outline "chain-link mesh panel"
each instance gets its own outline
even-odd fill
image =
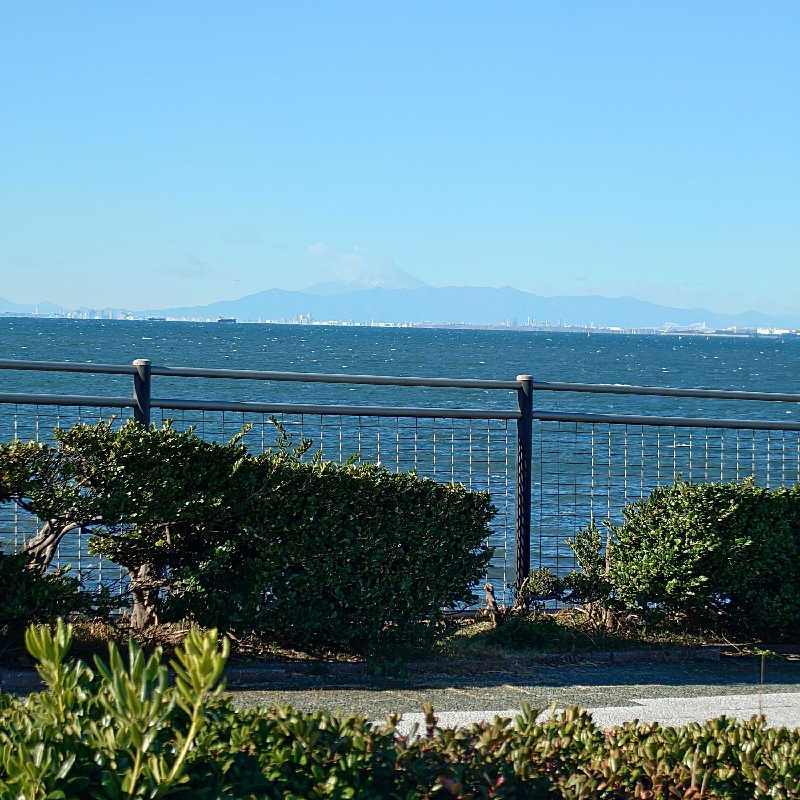
[[[178,430],[193,427],[202,438],[223,442],[247,428],[242,440],[252,453],[277,448],[280,433],[276,423],[282,427],[294,448],[304,440],[312,441],[306,460],[319,451],[323,459],[341,463],[353,458],[382,465],[391,471],[402,472],[414,470],[421,476],[442,482],[456,482],[476,491],[488,491],[497,510],[489,540],[494,552],[487,577],[498,587],[507,587],[513,580],[516,435],[516,424],[514,420],[359,416],[316,414],[270,414],[238,412],[175,410],[158,410],[156,421],[160,424],[169,419]]]
[[[0,441],[33,441],[51,443],[55,441],[53,431],[57,428],[66,429],[78,423],[93,424],[103,420],[117,426],[132,417],[132,409],[125,407],[117,409],[104,407],[13,404],[0,406]],[[78,529],[63,539],[51,564],[54,570],[68,565],[70,575],[78,577],[86,590],[94,591],[101,585],[113,592],[121,591],[127,581],[125,573],[118,565],[89,553],[89,533],[82,529]],[[22,509],[15,503],[0,503],[0,549],[10,552],[19,550],[40,528],[42,521]]]
[[[516,424],[513,420],[351,416],[315,414],[280,414],[273,418],[269,414],[219,411],[154,410],[153,422],[160,425],[169,420],[178,431],[191,427],[204,439],[223,442],[245,430],[243,441],[252,453],[277,448],[280,435],[276,422],[285,430],[292,448],[307,439],[312,443],[305,459],[320,451],[322,458],[340,463],[352,458],[381,464],[391,471],[415,471],[421,476],[442,482],[461,483],[475,491],[488,491],[497,510],[488,542],[495,550],[487,576],[499,589],[513,582],[515,481]],[[133,416],[130,408],[121,409],[22,405],[3,408],[2,441],[16,440],[53,442],[53,428],[66,428],[79,422],[93,424],[102,419],[118,425]],[[89,554],[87,547],[89,536],[81,530],[61,542],[53,567],[67,565],[89,590],[101,585],[118,586],[124,579],[119,567]],[[5,549],[18,550],[38,529],[41,522],[12,503],[0,505],[0,541]]]
[[[534,427],[533,498],[532,503],[532,560],[534,565],[547,566],[561,573],[575,567],[574,557],[565,540],[595,519],[620,523],[622,507],[647,496],[655,487],[671,483],[677,478],[697,483],[739,481],[751,476],[760,485],[771,488],[790,485],[800,481],[800,431],[713,428],[713,420],[709,420],[709,426],[700,428],[575,422],[536,421]]]

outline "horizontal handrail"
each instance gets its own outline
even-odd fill
[[[800,422],[785,422],[762,420],[707,418],[673,417],[642,415],[571,413],[533,410],[533,419],[541,421],[550,421],[607,424],[638,425],[669,427],[716,428],[742,429],[800,431]]]
[[[263,380],[359,384],[403,386],[518,390],[521,382],[515,380],[463,379],[434,377],[400,376],[336,373],[313,373],[199,368],[151,366],[151,375],[178,377],[194,377]]]
[[[150,369],[151,375],[171,377],[192,377],[218,379],[241,379],[250,380],[312,382],[404,386],[435,387],[505,390],[519,390],[520,382],[516,380],[502,380],[434,377],[373,375],[338,373],[312,373],[211,368],[175,367],[152,365]],[[0,369],[119,374],[136,374],[136,367],[132,365],[118,365],[94,363],[35,361],[0,359]]]
[[[151,374],[169,377],[196,377],[200,378],[333,383],[402,386],[435,387],[504,390],[519,390],[520,382],[516,380],[503,380],[334,373],[312,373],[211,368],[176,367],[151,365]],[[774,402],[800,402],[800,393],[779,393],[638,385],[545,381],[533,381],[533,391],[568,392],[720,399]],[[35,361],[0,359],[0,369],[52,371],[135,375],[137,367],[130,365],[70,362]]]
[[[340,405],[150,398],[149,407],[180,410],[225,411],[259,413],[318,414],[322,415],[483,419],[520,419],[520,409],[499,410],[463,408]],[[330,373],[316,373],[160,366],[150,366],[150,374],[168,377],[187,377],[402,386],[519,390],[522,385],[520,381]],[[533,412],[533,418],[542,421],[554,421],[682,427],[776,430],[800,430],[800,422],[617,414],[559,412],[542,410]],[[532,385],[534,391],[576,392],[763,401],[800,402],[800,394],[632,385],[534,381]],[[136,408],[137,402],[133,397],[47,394],[0,393],[0,402],[20,404]],[[61,362],[0,359],[0,369],[12,369],[137,375],[137,366],[86,362]]]
[[[534,391],[574,392],[664,396],[762,401],[800,402],[800,393],[775,393],[732,390],[721,390],[690,388],[613,384],[598,384],[534,381],[533,386]]]
[[[69,362],[35,361],[0,359],[0,369],[45,371],[62,372],[97,373],[112,374],[123,374],[132,375],[136,373],[136,367],[132,365],[123,365],[87,362]]]
[[[517,419],[521,416],[519,410],[501,410],[429,407],[371,406],[315,404],[268,403],[240,401],[207,401],[153,398],[150,402],[150,406],[167,410],[191,410],[224,411],[260,413],[310,414],[341,416],[410,417],[468,419]]]
[[[1,393],[0,394],[0,403],[35,405],[112,407],[116,408],[135,407],[135,402],[132,397],[110,396],[69,395],[53,394],[2,393]]]

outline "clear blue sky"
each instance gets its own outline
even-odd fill
[[[800,8],[797,2],[610,2],[534,3],[414,2],[20,2],[2,3],[0,141],[0,296],[13,301],[138,308],[207,302],[275,287],[295,289],[320,281],[401,270],[428,284],[510,285],[544,294],[626,294],[678,306],[704,305],[719,311],[797,309],[800,292]]]

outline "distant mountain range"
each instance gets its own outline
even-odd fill
[[[36,304],[25,304],[15,303],[0,297],[0,313],[13,314],[13,313],[24,314],[56,314],[61,312],[63,308],[47,301]]]
[[[150,316],[191,319],[235,318],[240,321],[295,321],[301,317],[321,321],[441,323],[479,325],[525,325],[532,321],[538,324],[616,326],[627,328],[662,327],[669,324],[682,327],[704,323],[710,328],[761,327],[800,329],[800,314],[745,312],[733,314],[716,312],[702,308],[683,309],[659,305],[629,297],[611,298],[596,296],[542,296],[512,288],[414,286],[410,288],[363,287],[350,283],[326,283],[301,291],[270,289],[234,300],[220,301],[205,305],[163,308],[129,313],[136,317]],[[0,298],[0,313],[63,314],[64,309],[51,303],[15,304]]]
[[[140,315],[192,318],[234,317],[240,321],[269,319],[275,321],[295,319],[301,315],[310,315],[314,320],[367,321],[493,325],[524,325],[533,319],[537,323],[633,327],[660,327],[670,323],[679,326],[703,323],[712,328],[743,327],[775,327],[800,328],[800,314],[767,314],[755,311],[732,314],[714,312],[704,308],[683,309],[663,306],[629,297],[574,296],[546,297],[512,288],[454,287],[381,288],[353,289],[327,284],[318,290],[294,291],[271,289],[237,299],[196,306],[155,309]]]

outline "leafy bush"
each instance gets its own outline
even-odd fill
[[[81,661],[71,663],[64,661],[72,640],[72,629],[59,620],[54,634],[47,628],[30,628],[26,633],[27,650],[39,661],[38,670],[49,691],[31,695],[25,702],[4,702],[0,717],[0,796],[32,798],[59,797],[155,797],[186,783],[198,740],[222,687],[217,685],[227,656],[227,645],[218,651],[215,632],[191,633],[171,664],[176,674],[175,683],[169,686],[167,668],[160,663],[160,648],[147,661],[139,647],[131,640],[127,669],[113,643],[109,644],[109,662],[96,659],[97,675]]]
[[[7,554],[0,552],[0,584],[3,588],[0,594],[0,636],[15,638],[31,623],[48,623],[73,612],[86,610],[89,604],[89,597],[80,591],[78,580],[65,574],[66,568],[43,575],[29,568],[28,560],[25,554]]]
[[[508,615],[499,626],[483,631],[472,638],[469,644],[494,647],[503,650],[536,650],[569,652],[579,648],[590,646],[593,642],[587,635],[575,627],[564,624],[553,615],[524,616],[519,614]]]
[[[171,567],[195,558],[195,549],[221,528],[231,525],[239,499],[249,490],[237,482],[236,466],[247,456],[236,437],[225,445],[204,441],[192,431],[177,432],[167,423],[161,429],[131,421],[116,429],[104,421],[94,425],[80,424],[54,431],[55,445],[15,442],[0,445],[0,501],[12,501],[44,521],[38,534],[23,548],[32,567],[44,573],[64,536],[82,529],[92,532],[91,549],[127,568],[133,600],[132,627],[141,628],[153,620],[157,596]]]
[[[90,550],[126,568],[133,602],[131,625],[138,630],[158,620],[189,614],[205,625],[272,633],[280,641],[308,646],[369,651],[385,643],[434,635],[442,624],[442,607],[472,599],[471,588],[481,578],[491,553],[485,542],[494,510],[486,493],[472,493],[462,487],[423,479],[413,474],[393,474],[376,465],[301,460],[310,442],[292,450],[283,435],[276,451],[252,456],[240,442],[241,434],[225,444],[204,441],[191,430],[180,433],[167,424],[160,428],[129,422],[116,429],[108,422],[55,431],[56,446],[16,442],[0,446],[0,500],[11,500],[47,521],[26,551],[32,565],[43,573],[63,536],[81,528],[91,531]]]
[[[207,442],[191,430],[175,431],[168,422],[162,428],[143,426],[131,420],[116,431],[107,425],[77,425],[59,435],[59,448],[73,457],[74,480],[79,480],[92,497],[96,516],[89,545],[91,551],[127,568],[133,600],[132,627],[141,628],[155,621],[160,593],[169,590],[171,573],[182,566],[204,558],[220,539],[224,542],[230,531],[241,525],[241,512],[254,488],[255,473],[249,467],[255,460],[239,442],[242,433],[225,443]]]
[[[366,653],[397,641],[416,641],[435,635],[443,619],[443,607],[473,600],[472,588],[484,573],[491,551],[485,544],[493,511],[487,493],[471,492],[458,485],[437,483],[410,473],[394,473],[373,464],[308,463],[268,453],[251,464],[258,476],[243,512],[244,525],[225,540],[218,540],[206,559],[175,570],[165,613],[177,618],[190,613],[201,625],[265,631],[284,643],[316,649],[329,647]]]
[[[375,727],[359,716],[340,718],[326,712],[302,713],[289,708],[236,710],[221,693],[220,677],[227,650],[217,648],[215,633],[192,632],[172,663],[176,682],[172,684],[157,654],[146,660],[136,644],[130,645],[127,665],[111,645],[108,662],[96,661],[97,674],[84,663],[65,661],[72,632],[60,623],[55,631],[31,629],[25,638],[49,690],[21,700],[0,694],[0,798],[85,797],[122,798],[182,795],[198,798],[492,798],[683,798],[690,799],[800,798],[800,730],[767,728],[763,718],[741,723],[724,718],[678,728],[630,723],[604,732],[578,707],[541,719],[540,710],[524,707],[515,721],[501,719],[454,730],[438,728],[431,708],[426,706],[426,724],[421,736],[398,736],[395,716]]]
[[[613,536],[606,578],[614,598],[628,610],[647,616],[657,612],[686,614],[699,619],[721,618],[725,625],[748,628],[762,634],[796,632],[800,627],[800,484],[788,489],[767,490],[749,480],[742,483],[693,484],[679,481],[654,490],[649,497],[623,508],[623,525],[609,527]]]

